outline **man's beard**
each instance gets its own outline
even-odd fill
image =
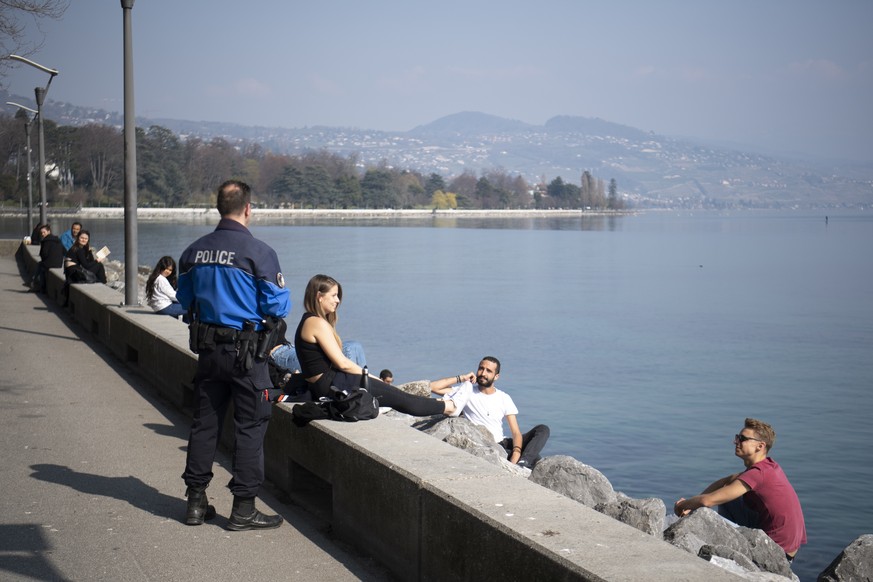
[[[491,387],[493,384],[493,380],[489,381],[487,380],[482,376],[478,376],[477,379],[477,383],[480,387],[487,388]]]

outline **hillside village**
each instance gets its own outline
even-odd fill
[[[873,168],[869,165],[790,159],[663,136],[599,119],[558,116],[539,126],[479,113],[468,112],[451,115],[405,132],[326,127],[284,128],[248,127],[225,123],[138,118],[139,127],[162,126],[182,137],[221,138],[233,143],[253,142],[276,154],[296,154],[320,150],[354,158],[362,169],[382,164],[401,169],[451,176],[497,169],[524,177],[530,184],[545,184],[560,176],[566,183],[578,183],[584,171],[605,182],[615,179],[622,196],[629,206],[643,208],[864,208],[873,207]],[[47,115],[61,125],[105,124],[121,128],[123,119],[118,113],[48,101]]]

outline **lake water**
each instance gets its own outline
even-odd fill
[[[363,342],[371,372],[390,367],[397,382],[448,376],[473,370],[482,355],[496,355],[504,364],[498,385],[509,392],[519,406],[522,429],[544,422],[553,430],[545,455],[568,454],[602,471],[616,488],[634,497],[661,497],[669,509],[678,497],[696,494],[715,479],[743,468],[733,454],[732,438],[748,415],[773,424],[778,436],[772,455],[783,467],[803,503],[809,539],[793,567],[802,580],[812,580],[847,545],[862,533],[873,533],[873,504],[868,496],[873,478],[873,215],[861,213],[830,214],[827,224],[823,213],[660,213],[621,217],[495,219],[349,220],[327,224],[292,222],[252,225],[253,233],[277,249],[294,302],[289,327],[297,326],[305,282],[315,273],[331,274],[345,286],[338,328],[342,336]],[[212,224],[162,224],[139,221],[139,263],[153,265],[163,253],[177,257],[193,239],[214,229]],[[96,220],[87,223],[94,245],[108,244],[116,259],[124,259],[122,221]],[[0,234],[17,238],[27,230],[21,218],[1,218]]]

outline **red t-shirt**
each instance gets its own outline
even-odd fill
[[[751,491],[744,494],[744,500],[752,511],[759,513],[759,526],[768,536],[788,553],[793,553],[803,544],[807,543],[805,526],[801,506],[797,495],[780,466],[769,457],[755,464],[737,477],[750,487]]]

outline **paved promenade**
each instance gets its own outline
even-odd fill
[[[0,447],[3,453],[0,468],[0,581],[78,581],[387,580],[383,569],[332,542],[317,521],[299,507],[284,504],[265,491],[258,501],[259,508],[283,515],[287,522],[279,529],[260,532],[231,532],[224,529],[233,498],[225,486],[229,479],[229,457],[220,451],[208,497],[219,513],[216,519],[196,528],[184,525],[184,485],[180,477],[184,464],[189,421],[184,415],[157,399],[146,383],[119,363],[105,348],[82,332],[64,311],[25,288],[13,256],[0,256]]]

